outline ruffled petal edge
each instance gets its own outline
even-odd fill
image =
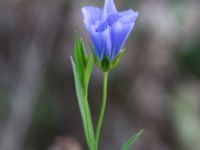
[[[83,14],[84,20],[84,22],[89,24],[91,25],[95,23],[96,23],[96,22],[101,20],[103,15],[103,10],[97,7],[87,6],[88,7],[84,7],[81,9]]]

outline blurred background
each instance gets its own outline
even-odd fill
[[[200,150],[200,28],[200,0],[115,0],[118,10],[122,11],[131,8],[140,12],[136,25],[125,46],[127,50],[122,58],[119,66],[109,74],[108,103],[101,136],[100,149],[109,150],[119,149],[123,142],[134,133],[143,128],[145,131],[135,146],[134,150]],[[84,38],[85,43],[88,43],[89,39],[83,24],[81,7],[89,5],[103,6],[104,0],[0,0],[0,150],[87,150],[75,92],[73,76],[69,56],[73,54],[73,40],[75,30]],[[94,122],[96,122],[101,102],[102,86],[102,73],[95,67],[91,79],[89,93],[91,109]]]

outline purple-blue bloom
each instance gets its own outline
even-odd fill
[[[105,57],[107,57],[112,61],[122,49],[126,41],[134,26],[134,25],[139,13],[132,10],[131,9],[126,11],[118,12],[113,1],[114,0],[105,0],[105,4],[103,10],[99,8],[95,7],[89,6],[82,8],[82,12],[84,17],[84,23],[87,30],[92,41],[94,48],[94,52],[96,56],[99,60],[101,60]]]

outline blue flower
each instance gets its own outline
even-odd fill
[[[126,11],[118,12],[113,1],[114,0],[105,0],[105,4],[103,10],[99,8],[95,7],[89,6],[82,8],[82,12],[84,17],[84,23],[88,33],[92,41],[94,48],[94,52],[97,58],[100,60],[104,59],[106,56],[111,62],[117,55],[122,49],[128,37],[134,26],[134,25],[139,13],[132,10],[131,9]]]

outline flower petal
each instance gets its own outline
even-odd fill
[[[124,24],[120,21],[116,22],[118,23],[113,24],[113,26],[111,28],[111,44],[112,42],[111,49],[112,51],[110,55],[111,60],[113,60],[115,57],[123,47],[129,35],[130,34],[133,27],[135,23],[133,22],[132,22],[128,24]]]
[[[83,15],[84,19],[84,23],[85,22],[91,25],[96,23],[96,22],[101,20],[103,15],[103,10],[99,8],[95,7],[87,6],[89,7],[83,7],[82,10]]]
[[[89,34],[92,41],[94,47],[94,51],[97,57],[101,60],[104,58],[102,57],[109,56],[110,54],[110,50],[111,46],[110,39],[110,29],[108,28],[102,32],[96,32],[96,28],[95,25],[92,25],[92,26],[88,24],[85,24],[87,30]]]
[[[120,21],[123,23],[135,22],[139,14],[138,12],[134,12],[134,11],[130,9],[131,10],[120,12],[119,13],[119,14],[121,17]]]
[[[113,1],[114,0],[105,0],[105,2],[103,12],[103,18],[106,19],[107,17],[108,16],[112,14],[117,13],[117,10]]]
[[[98,25],[96,29],[97,32],[101,32],[105,30],[110,26],[111,26],[120,19],[121,16],[117,13],[110,15],[106,20]]]
[[[105,0],[104,10],[96,7],[84,7],[82,10],[83,13],[85,26],[88,32],[93,44],[94,48],[94,52],[97,57],[101,60],[106,56],[111,60],[115,60],[114,59],[119,52],[123,47],[134,25],[139,13],[132,10],[131,9],[127,11],[119,12],[117,10],[114,3],[114,0]]]

